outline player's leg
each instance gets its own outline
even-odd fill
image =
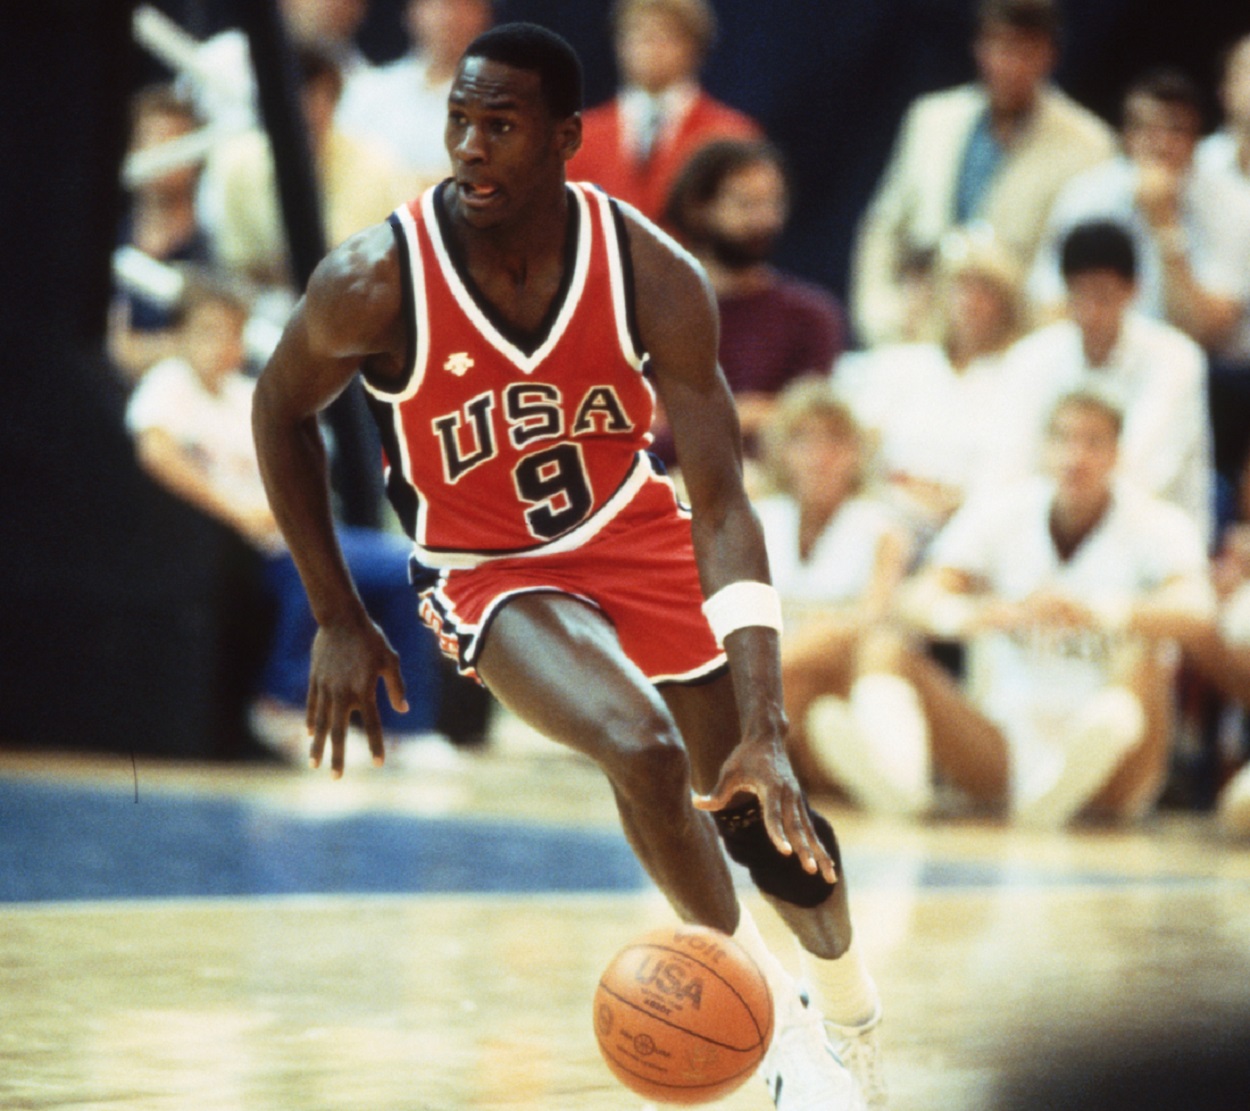
[[[823,1015],[806,989],[800,989],[767,948],[745,908],[735,937],[765,970],[778,1005],[777,1033],[762,1072],[779,1107],[785,1106],[783,1091],[800,1107],[884,1107],[886,1092],[875,1033],[881,1014],[879,995],[852,937],[846,879],[836,839],[829,822],[812,811],[813,824],[837,866],[838,883],[832,885],[805,872],[795,857],[782,855],[770,841],[757,809],[745,802],[715,817],[729,855],[747,867],[758,889],[807,951],[822,957],[821,980],[827,997]],[[697,788],[705,792],[715,784],[724,760],[739,741],[740,729],[730,675],[699,684],[665,684],[661,690],[687,741]],[[849,1068],[859,1092],[852,1092],[844,1078]]]
[[[850,915],[836,838],[826,821],[813,813],[813,820],[838,869],[839,882],[833,885],[804,871],[796,856],[784,856],[773,846],[752,799],[744,798],[741,804],[715,817],[729,855],[748,868],[758,889],[782,917],[807,950],[825,958],[833,958],[844,952],[851,942]],[[740,729],[730,676],[726,673],[710,681],[696,684],[666,684],[660,689],[688,747],[696,790],[709,791],[716,782],[725,759],[738,743]]]
[[[640,860],[683,919],[703,923],[733,934],[738,922],[737,901],[711,818],[692,806],[690,765],[677,725],[650,683],[622,651],[610,623],[590,605],[559,593],[527,593],[511,598],[493,618],[476,663],[478,673],[501,703],[538,731],[589,756],[603,769],[614,791],[624,830]]]

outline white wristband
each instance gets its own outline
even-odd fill
[[[738,629],[754,626],[768,627],[782,633],[782,614],[780,598],[775,588],[766,583],[755,581],[738,581],[726,585],[705,601],[702,609],[719,645],[723,645],[725,638]]]

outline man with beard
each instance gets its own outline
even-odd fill
[[[780,153],[767,141],[720,140],[707,145],[690,160],[670,195],[665,219],[705,267],[717,298],[721,323],[719,351],[721,364],[736,401],[748,456],[754,454],[754,436],[771,414],[776,396],[789,381],[808,373],[827,373],[847,344],[843,308],[830,293],[776,269],[769,261],[788,215],[788,186]],[[663,457],[666,438],[661,436],[657,444]]]

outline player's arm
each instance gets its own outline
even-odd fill
[[[769,583],[769,571],[761,529],[743,487],[739,428],[734,402],[717,362],[718,318],[713,294],[698,265],[654,229],[631,216],[629,234],[636,284],[638,323],[671,429],[693,513],[693,542],[703,590],[708,599],[728,585],[742,582]],[[742,726],[742,740],[726,762],[719,784],[702,804],[707,809],[722,809],[743,793],[758,796],[770,836],[783,852],[795,851],[807,869],[834,878],[833,863],[816,836],[786,750],[787,724],[783,707],[777,630],[750,624],[724,637]]]
[[[319,765],[327,736],[331,741],[333,773],[342,774],[345,733],[352,711],[360,713],[376,763],[384,756],[376,702],[378,677],[384,679],[393,705],[404,710],[402,682],[395,653],[370,618],[357,592],[336,539],[330,501],[326,450],[318,425],[318,414],[342,392],[365,360],[384,366],[403,349],[400,282],[392,230],[383,223],[360,233],[332,252],[318,267],[257,384],[253,409],[253,429],[262,477],[276,519],[298,569],[319,627],[313,651],[308,700],[308,726],[313,735],[312,762]]]

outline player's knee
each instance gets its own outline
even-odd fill
[[[686,750],[674,725],[658,716],[631,721],[626,728],[616,730],[608,745],[611,755],[607,770],[616,790],[626,798],[635,803],[663,806],[673,802],[689,801],[690,791],[690,767]]]
[[[784,855],[773,843],[769,836],[757,803],[715,815],[717,827],[729,856],[747,869],[754,883],[761,893],[802,908],[811,908],[821,905],[834,892],[834,887],[818,873],[814,875],[806,871],[795,854]],[[840,875],[841,863],[836,840],[832,828],[824,818],[808,808],[818,838],[830,854]]]

